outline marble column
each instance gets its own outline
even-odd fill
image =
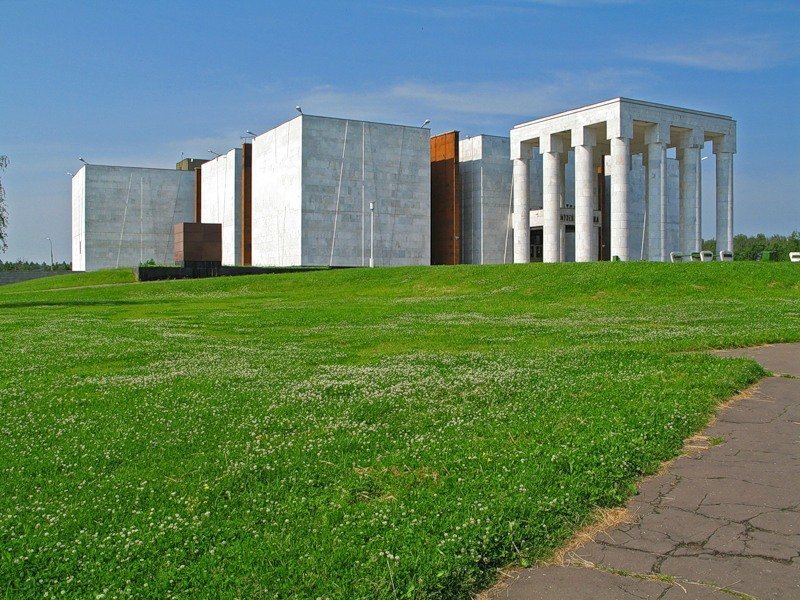
[[[631,165],[630,148],[630,139],[626,137],[611,137],[610,142],[610,178],[611,182],[610,217],[610,253],[612,257],[617,256],[621,260],[626,261],[630,259],[629,246],[629,232],[628,228],[630,172]]]
[[[698,252],[702,251],[703,240],[702,239],[702,147],[701,145],[697,156],[696,179],[695,225],[694,240],[694,247],[693,251]]]
[[[699,202],[700,191],[699,182],[699,174],[701,146],[695,143],[688,142],[677,147],[677,157],[679,164],[679,226],[680,252],[686,254],[700,250],[697,246],[696,234],[697,230],[695,221],[698,213],[697,206]]]
[[[596,260],[597,254],[596,246],[593,241],[595,193],[596,181],[594,154],[595,137],[593,132],[585,127],[573,132],[575,168],[575,262],[588,262]]]
[[[530,167],[528,158],[522,157],[513,159],[513,235],[514,263],[530,263],[530,258]]]
[[[550,135],[551,141],[542,147],[543,167],[543,262],[558,262],[560,255],[560,224],[559,220],[560,206],[560,195],[559,184],[563,176],[559,177],[559,171],[562,171],[561,155],[561,146],[558,140],[553,140]]]
[[[562,263],[567,261],[567,239],[566,224],[561,217],[563,210],[567,205],[566,170],[568,162],[568,149],[565,147],[560,155],[560,160],[558,172],[558,196],[559,200],[558,221],[558,237],[559,241],[558,252],[558,262]]]
[[[716,159],[716,230],[717,252],[722,250],[733,251],[733,153],[729,151],[719,151],[715,149]]]
[[[666,168],[666,145],[662,142],[652,142],[647,144],[646,161],[646,217],[647,259],[651,261],[666,261],[664,254],[666,237]]]

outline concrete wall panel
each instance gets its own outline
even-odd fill
[[[252,190],[252,264],[262,266],[285,266],[301,264],[302,148],[302,117],[297,117],[253,139]]]
[[[85,239],[85,217],[86,197],[85,193],[86,179],[86,170],[83,168],[73,176],[72,183],[72,271],[86,271]]]
[[[85,165],[73,179],[73,263],[87,271],[120,266],[136,266],[151,259],[158,263],[171,263],[173,251],[173,224],[192,220],[194,209],[194,173],[189,171],[93,165]],[[75,241],[81,234],[84,240],[78,244],[79,252],[75,254]]]
[[[494,264],[513,261],[512,249],[513,237],[511,230],[510,211],[512,168],[510,157],[509,138],[481,135],[460,141],[460,172],[462,196],[462,261],[469,264]],[[532,186],[536,178],[531,177]]]
[[[237,148],[202,165],[201,192],[202,199],[201,212],[201,223],[220,223],[222,227],[222,264],[227,265],[242,265],[242,228],[241,224],[242,206],[241,200],[242,180],[242,150]]]
[[[430,168],[429,129],[303,115],[255,138],[253,145],[253,186],[252,207],[253,265],[316,265],[357,266],[368,264],[370,252],[370,202],[374,202],[374,259],[376,265],[425,265],[430,263]]]
[[[303,116],[302,243],[302,265],[316,265],[359,266],[369,264],[370,222],[369,203],[374,201],[374,261],[376,266],[409,265],[430,265],[430,133],[428,129],[321,117]]]

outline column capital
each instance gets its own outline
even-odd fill
[[[541,154],[550,153],[562,153],[564,150],[564,146],[563,139],[553,134],[549,134],[541,136],[539,150]]]
[[[713,154],[728,153],[732,154],[736,152],[736,141],[734,137],[729,135],[724,135],[713,138]]]
[[[596,145],[596,138],[597,138],[595,130],[591,129],[587,126],[579,126],[573,128],[571,132],[572,140],[572,147],[581,146],[592,147]]]
[[[632,118],[619,115],[608,120],[606,124],[607,128],[607,139],[622,138],[633,139],[633,122]]]
[[[527,142],[518,142],[516,143],[512,143],[510,147],[510,159],[515,160],[519,159],[524,160],[530,159],[532,155],[532,145]]]
[[[673,136],[673,140],[677,149],[698,148],[702,148],[704,144],[704,131],[701,129],[693,129],[684,131]]]
[[[652,144],[669,144],[670,140],[670,125],[663,123],[656,123],[647,127],[645,131],[645,143],[649,145]]]

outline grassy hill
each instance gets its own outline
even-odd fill
[[[800,270],[796,265],[763,263],[689,264],[604,263],[477,267],[361,269],[136,284],[126,270],[57,277],[0,287],[3,357],[0,368],[0,583],[6,597],[84,596],[125,597],[456,598],[490,583],[498,566],[544,558],[599,507],[618,505],[633,491],[636,479],[679,451],[683,439],[705,424],[716,403],[763,376],[755,362],[717,359],[699,351],[709,348],[800,340]]]

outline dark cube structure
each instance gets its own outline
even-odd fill
[[[222,257],[222,224],[185,222],[174,224],[174,252],[175,262],[182,267],[209,269],[221,267]]]

